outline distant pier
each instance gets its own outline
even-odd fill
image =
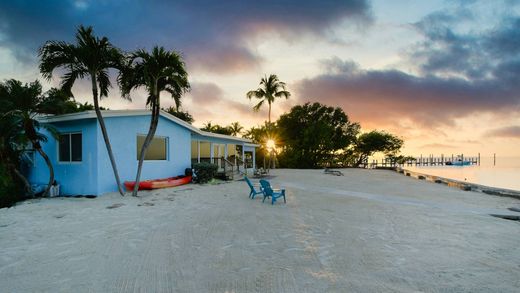
[[[441,166],[458,165],[457,162],[464,162],[464,166],[473,165],[480,165],[480,153],[476,156],[465,156],[462,154],[457,155],[453,154],[450,156],[446,156],[442,154],[439,156],[430,155],[426,156],[421,155],[407,160],[403,162],[398,162],[392,158],[385,158],[380,160],[374,159],[370,162],[366,161],[364,165],[369,168],[390,168],[406,166]]]

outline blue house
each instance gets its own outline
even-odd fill
[[[219,171],[228,174],[242,172],[253,172],[255,165],[255,145],[249,140],[236,137],[205,132],[180,119],[162,111],[155,136],[147,152],[142,171],[142,180],[170,177],[184,174],[186,168],[190,168],[193,162],[213,162],[219,166]],[[77,195],[91,194],[96,195],[117,191],[117,187],[104,141],[94,111],[87,111],[78,113],[42,117],[39,122],[52,125],[58,132],[59,138],[55,139],[47,132],[48,140],[42,147],[53,163],[56,181],[60,184],[60,194]],[[102,112],[122,182],[135,180],[140,149],[149,128],[151,112],[146,110],[111,110]],[[41,156],[35,155],[32,166],[28,169],[28,178],[31,183],[45,183],[49,175],[47,166]]]

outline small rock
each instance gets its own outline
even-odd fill
[[[125,205],[122,203],[118,203],[105,207],[108,209],[113,209],[118,208]]]

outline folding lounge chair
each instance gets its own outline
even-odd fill
[[[249,197],[252,199],[254,199],[254,196],[258,194],[263,194],[263,190],[257,191],[254,186],[251,182],[247,176],[243,177],[250,188],[250,192]]]
[[[285,204],[286,202],[285,193],[285,189],[279,189],[273,190],[270,184],[267,180],[265,180],[261,179],[260,182],[264,195],[263,203],[267,197],[270,197],[273,205],[277,198],[282,197],[283,197],[284,201]]]

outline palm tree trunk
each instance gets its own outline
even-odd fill
[[[11,166],[11,168],[14,174],[21,180],[25,187],[27,194],[30,198],[34,198],[34,194],[33,192],[30,184],[26,177],[15,167],[13,166]]]
[[[268,118],[269,126],[271,123],[271,103],[269,103]]]
[[[155,134],[156,129],[157,129],[160,112],[159,100],[158,95],[155,101],[156,102],[152,102],[152,110],[150,127],[147,135],[143,144],[139,158],[138,167],[136,176],[134,189],[132,195],[137,196],[142,168],[147,149],[149,146]]]
[[[99,110],[98,92],[96,80],[96,74],[92,72],[91,76],[94,105],[96,114],[105,143],[109,157],[114,174],[118,188],[119,193],[124,197],[124,192],[121,186],[120,178],[118,172],[116,164],[109,139],[105,125],[100,109]]]
[[[33,141],[33,145],[36,150],[43,158],[49,170],[49,181],[47,187],[44,192],[43,195],[45,197],[49,195],[49,192],[51,187],[54,182],[54,172],[52,164],[48,156],[47,155],[39,145],[39,143]]]

